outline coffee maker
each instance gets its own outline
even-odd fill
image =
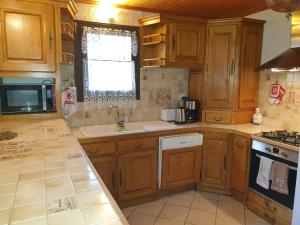
[[[198,100],[193,100],[187,99],[185,102],[186,119],[186,122],[189,123],[193,123],[199,121],[199,116],[200,104]]]

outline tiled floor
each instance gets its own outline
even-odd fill
[[[168,197],[151,202],[136,206],[123,209],[124,214],[126,215],[131,225],[269,225],[267,222],[245,208],[241,203],[230,197],[191,190],[184,192],[173,194]]]

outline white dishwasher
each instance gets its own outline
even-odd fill
[[[195,146],[199,146],[203,144],[203,135],[198,133],[191,133],[189,134],[183,134],[171,136],[164,136],[159,138],[159,145],[158,166],[158,185],[160,190],[161,188],[162,179],[163,159],[163,151],[170,151],[182,148],[192,147]]]

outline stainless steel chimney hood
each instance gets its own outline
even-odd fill
[[[269,71],[276,72],[289,71],[291,72],[300,71],[300,11],[295,11],[292,15],[291,37],[291,48],[284,52],[278,56],[260,66],[258,69],[260,71]]]

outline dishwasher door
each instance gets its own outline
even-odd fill
[[[163,151],[170,151],[178,149],[196,146],[199,146],[203,144],[203,135],[198,133],[192,133],[188,134],[184,134],[171,136],[164,136],[159,138],[159,145],[158,166],[158,186],[160,190],[161,188],[162,177],[163,161]]]

